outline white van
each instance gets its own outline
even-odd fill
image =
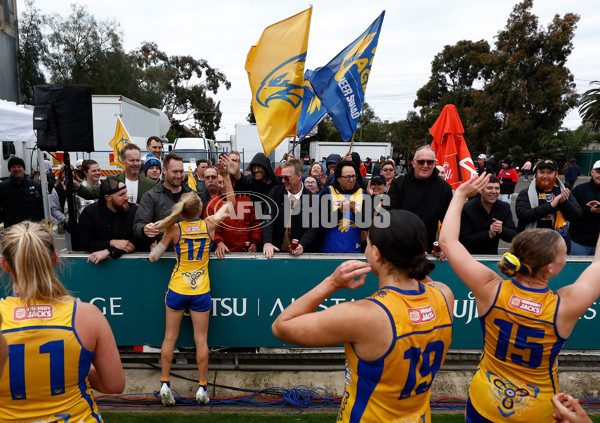
[[[186,174],[191,170],[193,172],[196,168],[196,161],[202,159],[210,159],[214,166],[218,160],[218,153],[216,141],[201,137],[199,138],[179,138],[175,139],[171,152],[176,153],[183,158],[184,166],[184,171]]]

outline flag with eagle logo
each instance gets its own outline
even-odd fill
[[[316,95],[321,101],[327,112],[331,117],[343,140],[348,141],[353,137],[364,100],[367,85],[385,13],[385,10],[358,38],[335,57],[325,66],[314,70],[309,79]]]
[[[297,123],[301,111],[304,88],[304,70],[312,11],[312,7],[300,13],[270,26],[265,29],[258,43],[250,49],[247,58],[245,68],[248,74],[252,95],[252,109],[255,115],[258,132],[266,156],[277,147],[285,137],[296,135]]]

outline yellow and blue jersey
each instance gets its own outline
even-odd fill
[[[356,215],[349,210],[343,211],[343,204],[345,200],[351,201],[355,201],[355,211],[362,212],[364,190],[360,188],[351,194],[343,193],[339,191],[333,186],[329,186],[324,191],[325,195],[329,194],[331,197],[331,210],[327,212],[339,218],[335,227],[324,230],[321,252],[330,253],[361,253],[361,229],[356,225]]]
[[[9,356],[0,381],[0,421],[5,422],[41,421],[64,422],[102,422],[88,379],[88,375],[94,352],[86,350],[81,343],[74,327],[77,302],[71,301],[64,303],[38,304],[27,307],[22,304],[18,297],[8,297],[0,302],[0,313],[2,317],[1,331],[8,343]]]
[[[480,364],[469,389],[469,397],[474,408],[484,417],[493,421],[530,422],[555,422],[552,417],[553,407],[550,399],[558,390],[557,357],[566,340],[558,335],[556,327],[556,319],[560,297],[548,288],[534,289],[522,286],[515,279],[501,282],[492,308],[480,319],[484,340],[484,348]]]
[[[176,258],[176,264],[172,272],[169,289],[181,295],[199,295],[210,291],[210,286],[208,270],[209,255],[212,244],[212,240],[209,235],[205,221],[200,219],[189,221],[184,221],[177,223],[180,233],[178,240],[174,243]]]
[[[345,344],[346,359],[345,390],[337,421],[342,422],[382,422],[427,423],[431,421],[430,412],[430,387],[435,375],[443,363],[452,338],[452,327],[451,312],[442,293],[434,286],[419,284],[419,290],[403,290],[392,287],[384,287],[368,299],[382,307],[388,315],[393,329],[393,340],[389,349],[381,358],[370,361],[359,359],[351,344]]]

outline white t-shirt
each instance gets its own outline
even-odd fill
[[[129,199],[129,202],[136,203],[137,203],[138,191],[138,186],[139,180],[133,181],[129,180],[126,176],[125,181],[125,182]]]

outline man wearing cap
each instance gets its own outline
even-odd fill
[[[460,241],[471,254],[481,254],[498,255],[499,239],[509,243],[518,232],[512,216],[510,205],[502,201],[498,201],[500,190],[500,184],[497,178],[492,175],[487,185],[480,193],[465,204],[461,216]]]
[[[141,150],[137,145],[129,143],[124,146],[119,153],[121,160],[125,166],[125,170],[115,176],[109,175],[108,178],[113,178],[121,182],[125,183],[131,202],[139,204],[144,194],[155,186],[156,182],[139,173],[142,167]],[[96,199],[101,197],[99,186],[93,187],[86,187],[74,182],[74,189],[78,195],[86,199]]]
[[[79,236],[82,250],[93,253],[88,257],[88,261],[96,264],[109,257],[116,259],[125,254],[148,249],[147,243],[133,237],[133,222],[137,208],[136,204],[128,202],[127,188],[124,183],[112,178],[108,178],[100,184],[100,191],[102,195],[98,202],[92,204],[85,208],[79,218]]]
[[[581,173],[581,169],[576,163],[576,158],[570,158],[569,163],[564,175],[565,181],[565,186],[570,189],[573,189],[577,181],[577,180]]]
[[[574,197],[571,193],[558,178],[558,167],[555,161],[550,159],[540,161],[534,170],[535,178],[528,188],[523,189],[519,194],[516,203],[516,215],[518,219],[518,227],[519,231],[536,228],[547,228],[557,230],[564,238],[569,252],[571,243],[568,231],[568,223],[581,218],[582,210]]]
[[[10,226],[21,222],[25,220],[40,221],[44,220],[44,215],[43,202],[40,184],[33,181],[25,176],[25,164],[22,158],[14,156],[8,160],[8,166],[11,177],[0,183],[0,218],[6,229]]]
[[[476,170],[479,176],[484,172],[488,174],[492,173],[491,169],[486,162],[486,155],[482,153],[478,156],[477,161],[475,165]]]
[[[572,244],[570,254],[575,255],[594,255],[596,243],[600,232],[600,159],[593,164],[590,181],[576,186],[572,192],[579,205],[582,210],[582,218],[571,221],[569,229]]]

